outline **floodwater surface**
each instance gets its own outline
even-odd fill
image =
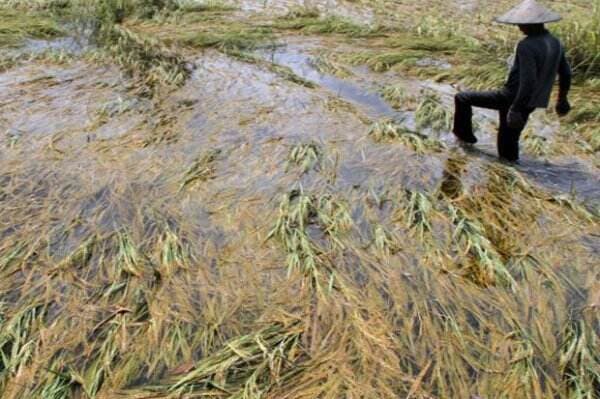
[[[566,367],[557,359],[575,316],[579,324],[596,305],[600,173],[589,156],[549,151],[545,157],[532,155],[525,144],[520,165],[500,164],[494,149],[496,113],[476,110],[479,142],[473,150],[458,146],[448,128],[417,127],[417,110],[426,93],[433,93],[444,116],[452,112],[455,86],[419,79],[394,69],[378,74],[365,66],[345,65],[348,74],[336,74],[319,67],[319,57],[361,45],[335,37],[280,36],[282,46],[258,49],[247,58],[218,48],[185,50],[186,61],[195,67],[182,85],[150,87],[106,60],[97,63],[79,55],[86,50],[69,38],[24,43],[27,53],[72,49],[73,57],[57,62],[42,57],[17,64],[0,73],[0,306],[1,320],[16,320],[11,308],[28,311],[29,303],[51,302],[52,310],[33,320],[25,345],[36,349],[8,377],[8,391],[15,399],[41,381],[55,381],[47,370],[74,374],[72,392],[100,392],[97,397],[143,397],[176,395],[172,381],[191,375],[189,390],[209,388],[220,399],[225,391],[246,395],[272,388],[265,398],[330,397],[433,398],[446,391],[453,397],[511,397],[505,386],[534,390],[538,399],[564,382],[557,375]],[[303,1],[241,1],[232,16],[284,14]],[[539,110],[529,128],[550,143],[558,139],[561,123]],[[349,16],[376,13],[358,1],[317,1],[317,8]],[[385,89],[397,85],[415,100],[405,108],[386,100]],[[212,363],[216,352],[224,369],[199,378],[204,359]],[[372,132],[373,124],[404,127],[379,140]],[[273,341],[272,326],[299,332],[288,341]],[[234,387],[247,368],[262,374]],[[553,379],[546,389],[540,386],[537,372],[522,373],[540,365],[539,379]],[[424,59],[423,67],[453,68],[436,60]],[[481,2],[456,1],[458,9],[470,9]],[[253,386],[272,379],[268,388]],[[385,377],[372,380],[373,369]],[[309,385],[316,390],[295,394]]]

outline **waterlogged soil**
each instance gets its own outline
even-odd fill
[[[388,185],[434,189],[444,174],[444,163],[450,154],[461,153],[449,131],[435,132],[425,128],[420,131],[446,143],[448,151],[419,156],[400,144],[374,142],[367,136],[371,122],[388,119],[416,131],[414,111],[395,110],[380,93],[385,84],[400,84],[416,96],[424,89],[435,91],[450,110],[456,89],[451,86],[390,74],[374,74],[365,67],[351,67],[349,76],[342,78],[321,72],[316,66],[317,55],[330,48],[321,40],[290,37],[285,45],[255,53],[265,60],[290,69],[296,75],[316,85],[312,88],[290,82],[261,65],[243,62],[214,51],[205,52],[193,61],[196,69],[184,86],[157,102],[138,97],[128,88],[131,84],[115,67],[94,65],[80,61],[62,65],[25,65],[0,74],[2,120],[2,162],[34,163],[40,166],[46,164],[58,172],[67,164],[109,186],[110,179],[97,162],[108,154],[119,158],[118,167],[128,174],[136,170],[141,180],[148,165],[161,165],[161,180],[175,178],[204,151],[215,149],[222,150],[214,177],[200,188],[218,195],[224,192],[236,204],[249,200],[266,205],[278,193],[286,190],[297,177],[284,170],[291,145],[315,141],[325,148],[329,171],[328,182],[342,191]],[[558,194],[573,195],[581,201],[594,202],[600,200],[600,180],[597,171],[583,159],[563,158],[541,160],[526,154],[517,169],[533,183]],[[494,151],[495,132],[491,129],[497,115],[488,111],[475,111],[480,126],[478,150],[466,153],[470,168],[477,169],[496,161]],[[551,138],[556,127],[535,115],[531,125]],[[36,48],[48,48],[60,43],[72,47],[74,39],[60,39],[36,44]],[[310,173],[301,177],[305,185],[318,184],[321,176]],[[165,145],[135,146],[149,141]]]
[[[469,151],[458,146],[450,132],[417,127],[414,108],[397,109],[385,99],[381,90],[391,85],[400,85],[417,98],[425,91],[434,92],[451,111],[456,87],[403,75],[395,71],[377,73],[364,66],[349,66],[343,75],[324,72],[319,66],[320,56],[340,50],[352,50],[352,44],[334,39],[289,36],[281,39],[283,45],[253,52],[262,62],[246,62],[213,49],[185,54],[194,71],[181,87],[164,89],[153,97],[139,91],[138,83],[109,62],[95,63],[77,58],[58,64],[40,60],[23,63],[0,74],[0,200],[12,219],[0,221],[0,243],[23,240],[27,237],[49,237],[46,250],[57,263],[74,252],[91,235],[102,237],[118,231],[132,231],[138,243],[148,243],[162,227],[179,233],[193,257],[207,260],[211,270],[203,271],[225,285],[228,294],[237,301],[240,281],[259,298],[256,302],[269,302],[270,288],[285,281],[285,266],[285,254],[275,245],[264,244],[277,216],[281,198],[292,190],[327,193],[346,200],[358,232],[356,247],[348,249],[348,269],[352,269],[354,256],[373,242],[373,220],[392,225],[396,223],[390,199],[395,193],[407,190],[432,193],[451,185],[461,199],[487,194],[496,189],[495,112],[476,110],[479,144]],[[525,152],[520,165],[510,166],[532,186],[540,189],[555,202],[562,200],[592,209],[600,203],[600,172],[588,158],[575,155],[538,157]],[[583,232],[570,223],[556,240],[566,247],[573,243],[573,255],[585,273],[574,278],[575,291],[594,284],[586,281],[600,250],[597,230]],[[443,143],[443,150],[418,153],[399,141],[376,142],[368,135],[372,124],[386,119]],[[313,143],[323,150],[321,159],[306,171],[289,164],[289,153],[295,145]],[[86,42],[66,38],[49,41],[27,41],[22,50],[31,53],[59,48],[85,52]],[[530,124],[532,130],[551,141],[559,132],[560,123],[537,111]],[[407,265],[402,271],[403,279],[421,275],[421,261],[409,246],[415,241],[401,239],[398,247],[406,246],[406,255],[398,255]],[[283,14],[299,1],[267,2],[246,1],[238,13],[264,12],[268,2],[270,11]],[[353,17],[366,11],[350,2],[330,2],[318,3],[318,7]],[[189,181],[189,172],[209,153],[214,155],[198,179]],[[288,68],[298,79],[293,81],[268,64]],[[367,284],[363,269],[356,267],[354,279],[357,284]],[[314,240],[325,240],[324,233],[317,228],[308,232]],[[423,60],[425,66],[451,67],[438,60]],[[535,244],[548,249],[553,243],[537,237]],[[514,198],[505,198],[507,206],[524,206]],[[459,8],[475,7],[475,2],[457,1]],[[533,215],[533,220],[544,226],[546,215]],[[20,295],[4,286],[8,299]],[[95,304],[86,304],[80,312],[94,309]],[[563,261],[555,269],[568,269]],[[433,235],[444,235],[436,226]],[[548,223],[554,234],[558,227]]]

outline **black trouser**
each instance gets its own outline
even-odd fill
[[[499,91],[479,92],[464,92],[458,93],[455,97],[455,116],[453,132],[460,140],[469,143],[476,143],[477,139],[473,133],[472,118],[473,114],[472,107],[476,107],[499,110],[499,132],[497,142],[498,152],[500,157],[510,161],[516,161],[519,157],[519,139],[523,129],[514,129],[509,127],[507,123],[507,117],[508,111],[514,99],[514,95],[505,90],[497,90]],[[533,109],[523,113],[524,120],[527,121]]]

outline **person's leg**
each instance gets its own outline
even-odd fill
[[[472,107],[477,107],[497,110],[507,107],[509,100],[504,91],[492,91],[488,92],[464,92],[458,93],[455,97],[455,115],[453,132],[458,139],[464,142],[471,143],[477,143],[477,138],[473,135],[472,118],[473,114]]]
[[[522,132],[526,125],[526,123],[522,129],[513,129],[508,126],[507,121],[508,108],[504,108],[500,110],[500,123],[497,144],[499,157],[510,162],[516,162],[519,158],[519,140]],[[523,114],[524,119],[527,122],[532,110]]]

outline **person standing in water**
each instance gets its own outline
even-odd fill
[[[499,90],[486,92],[460,92],[455,97],[455,115],[453,132],[461,143],[474,144],[478,141],[473,133],[472,118],[472,106],[498,110],[500,118],[499,131],[497,142],[499,157],[511,163],[519,160],[519,139],[531,113],[537,108],[548,108],[552,89],[558,73],[560,80],[560,86],[555,111],[561,116],[567,115],[571,108],[568,99],[572,74],[562,43],[546,29],[544,24],[559,21],[561,16],[532,0],[526,0],[495,20],[500,23],[517,25],[526,37],[517,44],[514,62],[504,87]]]

